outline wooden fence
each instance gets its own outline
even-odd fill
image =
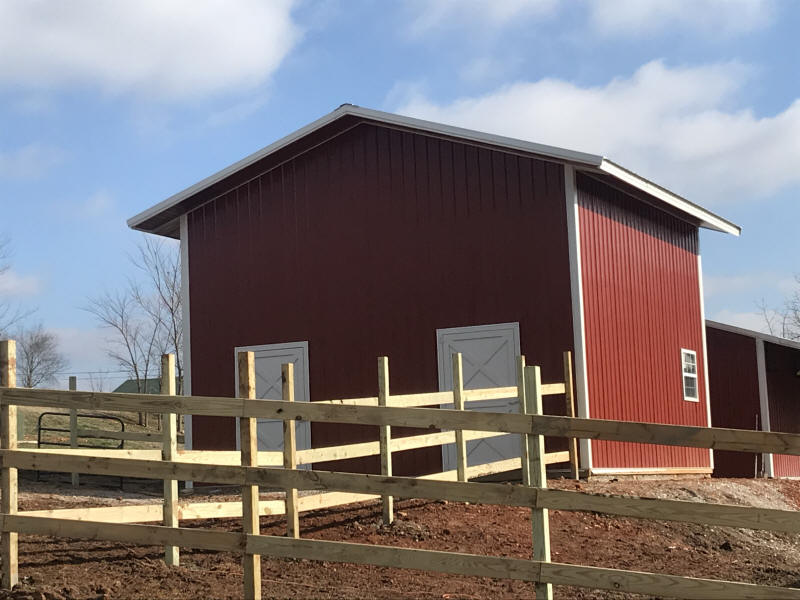
[[[260,598],[260,555],[396,567],[469,575],[517,579],[533,582],[538,597],[552,598],[552,585],[568,585],[682,598],[800,598],[800,590],[705,579],[553,563],[549,551],[548,509],[587,511],[630,517],[800,533],[800,512],[656,499],[601,496],[546,488],[544,436],[597,439],[756,452],[771,452],[800,455],[800,435],[792,434],[583,419],[541,415],[543,393],[566,390],[542,385],[538,367],[526,367],[520,358],[518,386],[473,392],[472,399],[518,395],[522,414],[484,413],[460,409],[459,393],[465,401],[471,396],[468,390],[408,396],[390,396],[386,359],[379,359],[379,397],[307,403],[294,402],[290,364],[284,367],[283,400],[254,400],[253,354],[240,354],[240,398],[187,397],[17,389],[13,387],[13,343],[0,344],[0,386],[2,485],[0,537],[5,588],[17,582],[17,537],[18,533],[165,545],[165,560],[177,564],[179,546],[235,552],[243,555],[245,598]],[[532,511],[533,560],[307,539],[302,539],[297,514],[302,510],[382,496],[385,516],[391,518],[390,497],[425,498],[527,507]],[[185,414],[240,417],[242,451],[234,453],[179,452],[174,445],[174,428],[165,426],[162,456],[143,455],[141,451],[24,451],[16,448],[16,409],[18,405],[98,410],[143,411],[172,415]],[[17,471],[21,468],[164,479],[165,501],[161,513],[147,506],[17,512]],[[347,449],[344,454],[379,450],[383,474],[377,475],[295,469],[297,463],[341,458],[342,448],[296,452],[292,431],[295,420],[378,425],[381,441]],[[469,482],[474,472],[465,466],[463,447],[473,432],[522,435],[522,485]],[[418,478],[391,476],[389,454],[414,438],[391,439],[392,426],[450,430],[419,436],[416,442],[457,443],[460,467],[453,473]],[[174,483],[180,479],[242,486],[242,499],[236,511],[225,503],[180,507]],[[283,419],[285,448],[283,453],[262,453],[255,448],[256,418]],[[180,527],[180,519],[236,516],[244,518],[244,533]],[[260,535],[257,515],[282,513],[287,515],[287,537]],[[288,490],[284,501],[259,502],[258,487]],[[454,403],[455,409],[417,408],[424,405]],[[297,490],[315,490],[327,493],[297,498]],[[162,519],[163,525],[132,524]]]

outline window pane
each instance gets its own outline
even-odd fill
[[[697,391],[697,381],[696,377],[687,375],[683,377],[684,381],[684,396],[688,398],[692,398],[694,399],[698,398]]]
[[[683,372],[687,374],[696,374],[696,356],[694,353],[687,351],[682,351],[682,362]]]

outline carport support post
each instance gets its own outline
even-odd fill
[[[70,448],[77,448],[77,409],[71,407],[69,411],[70,415]],[[70,376],[68,380],[68,389],[71,391],[77,391],[77,380],[76,376]],[[71,478],[72,488],[79,488],[79,473],[71,473]]]
[[[296,452],[296,427],[293,419],[283,419],[283,465],[285,469],[296,469],[297,465]],[[286,488],[285,493],[285,511],[287,518],[287,537],[298,539],[300,535],[298,507],[298,492],[296,488]],[[287,363],[282,365],[282,400],[290,402],[295,402],[294,373],[294,363]]]
[[[239,421],[240,425],[240,436],[241,464],[246,467],[258,465],[257,427],[257,418],[240,417]],[[245,485],[242,489],[242,498],[243,532],[247,535],[260,534],[259,519],[259,486]],[[261,566],[260,555],[244,552],[243,557],[244,595],[245,600],[261,600]],[[245,399],[256,399],[256,392],[254,352],[239,352],[237,358],[239,381],[238,397]]]
[[[452,358],[454,410],[464,410],[464,385],[463,378],[462,353],[453,353]],[[463,482],[467,481],[467,458],[466,443],[463,429],[459,429],[455,431],[455,440],[457,459],[457,473],[458,481]]]
[[[572,361],[572,353],[566,350],[563,355],[566,416],[575,418],[574,393],[574,385]],[[579,479],[578,449],[578,442],[577,438],[568,438],[571,475],[573,479]]]
[[[177,430],[176,413],[163,413],[162,418],[163,423],[162,430],[162,460],[167,461],[173,461],[177,459]],[[163,521],[165,527],[178,527],[178,481],[174,479],[164,479],[164,488]],[[175,396],[175,356],[171,354],[164,354],[161,358],[161,394]],[[179,547],[167,545],[165,549],[165,564],[172,566],[179,566]]]
[[[2,587],[9,590],[18,583],[18,536],[17,532],[3,531],[0,535],[0,559],[2,559]],[[0,477],[0,511],[4,515],[16,514],[18,510],[18,488],[17,469],[3,466]],[[5,450],[15,450],[17,446],[17,406],[3,403],[0,412],[0,447]],[[12,340],[1,340],[0,345],[0,386],[12,388],[16,386],[16,343]]]
[[[530,478],[530,485],[537,488],[547,488],[544,435],[529,434],[525,436],[528,455]],[[549,515],[548,509],[533,507],[532,514],[533,559],[542,562],[550,562],[551,558],[550,548]],[[543,415],[541,374],[539,366],[524,367],[524,388],[525,414]],[[548,583],[535,583],[536,600],[553,600],[552,585]]]
[[[381,461],[381,475],[386,476],[392,476],[391,434],[391,426],[382,424],[379,428],[379,442]],[[382,356],[378,358],[378,406],[388,406],[389,400],[389,370],[388,357]],[[386,526],[392,524],[394,520],[394,509],[393,496],[387,495],[382,497],[382,514],[383,522]]]

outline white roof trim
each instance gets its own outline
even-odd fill
[[[706,320],[706,325],[716,329],[738,334],[778,345],[800,350],[800,342],[795,341],[761,332],[710,320]]]
[[[702,226],[739,236],[739,227],[600,156],[477,131],[345,104],[330,113],[275,142],[136,215],[127,220],[128,227],[136,229],[144,222],[231,175],[305,136],[346,115],[355,116],[388,124],[411,128],[542,156],[604,172],[629,184],[653,196],[699,220]]]
[[[599,170],[635,187],[693,217],[699,220],[704,227],[738,236],[741,232],[741,228],[734,224],[681,197],[605,158],[600,165]]]

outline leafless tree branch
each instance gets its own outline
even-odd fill
[[[64,356],[59,352],[57,337],[51,332],[45,331],[42,325],[38,324],[34,327],[18,331],[16,335],[18,351],[17,370],[23,387],[32,388],[47,384],[52,384],[56,382],[56,374],[65,370],[68,364]]]

